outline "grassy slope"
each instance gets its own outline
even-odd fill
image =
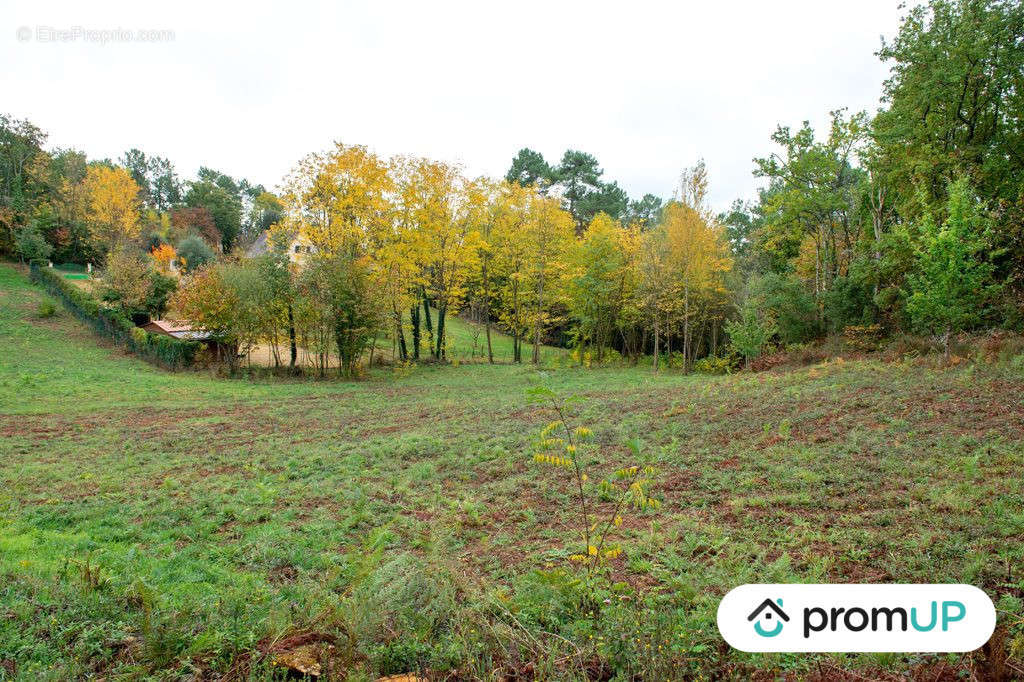
[[[648,646],[664,647],[660,658],[681,670],[715,669],[743,677],[750,666],[810,671],[838,667],[868,670],[969,669],[977,658],[748,656],[720,648],[713,620],[717,601],[728,588],[745,582],[966,582],[984,586],[1000,603],[1000,620],[1020,642],[1020,592],[1024,440],[1024,375],[1009,368],[930,369],[865,362],[830,364],[791,373],[708,377],[658,376],[632,369],[560,370],[551,379],[560,390],[584,394],[581,417],[604,446],[590,464],[600,472],[626,461],[623,440],[640,434],[659,472],[654,490],[664,507],[626,521],[626,554],[616,562],[615,575],[645,592],[651,611],[634,624],[614,605],[595,623],[566,605],[574,586],[530,571],[563,565],[572,536],[569,496],[529,459],[528,440],[550,417],[523,399],[534,373],[527,368],[479,365],[377,374],[360,383],[246,382],[161,372],[100,343],[64,312],[46,321],[34,317],[40,294],[7,266],[0,266],[0,553],[0,677],[13,668],[21,679],[58,679],[104,673],[237,669],[240,652],[268,647],[266,637],[302,628],[328,630],[345,621],[366,674],[426,665],[482,674],[507,661],[483,658],[515,640],[524,656],[571,676],[571,664],[607,660],[622,669],[652,670]],[[89,589],[84,562],[101,565],[100,589]],[[513,613],[517,628],[501,629]]]

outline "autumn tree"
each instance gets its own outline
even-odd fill
[[[311,154],[302,159],[286,179],[282,199],[286,224],[290,224],[310,241],[318,253],[352,259],[367,254],[373,235],[389,227],[391,209],[389,199],[392,181],[387,164],[365,146],[347,145],[337,142],[329,152]]]
[[[695,354],[692,331],[700,320],[698,313],[705,312],[715,296],[726,293],[722,275],[733,267],[723,229],[716,222],[708,202],[708,180],[705,166],[702,162],[683,174],[677,200],[669,203],[665,208],[663,221],[668,242],[671,267],[677,280],[676,287],[679,293],[679,305],[676,314],[682,321],[684,366],[687,370]]]
[[[187,320],[193,328],[208,332],[227,349],[226,358],[233,371],[238,365],[239,348],[244,345],[244,325],[240,317],[243,302],[239,298],[239,292],[227,271],[230,266],[226,264],[214,264],[199,270],[182,285],[171,299],[170,309],[174,320]]]
[[[664,225],[659,225],[654,229],[647,231],[640,240],[637,264],[637,291],[642,317],[652,330],[653,350],[652,368],[655,373],[659,372],[661,344],[665,328],[664,322],[675,302],[674,287],[675,283],[674,274],[671,264],[670,244],[667,231]]]
[[[158,270],[165,273],[171,272],[172,266],[177,260],[177,253],[171,244],[162,244],[152,248],[149,253],[151,258]]]
[[[567,257],[574,240],[574,222],[571,214],[561,208],[561,203],[557,198],[533,195],[527,204],[528,210],[524,236],[526,249],[526,264],[523,281],[527,316],[532,333],[532,361],[536,366],[540,360],[540,349],[547,330],[556,319],[556,307],[565,303],[565,278],[568,268]]]
[[[140,225],[138,207],[138,186],[124,168],[94,165],[89,167],[85,179],[85,187],[88,198],[88,223],[92,238],[107,253],[140,236]]]
[[[193,207],[183,206],[173,210],[170,215],[171,225],[178,238],[183,238],[193,234],[200,237],[209,245],[214,248],[219,248],[222,244],[222,236],[215,223],[213,216],[205,206],[197,206]]]
[[[529,257],[529,243],[527,237],[527,226],[530,220],[530,206],[537,191],[532,187],[511,183],[504,187],[500,197],[501,207],[495,212],[495,222],[490,232],[488,244],[490,253],[489,270],[495,281],[495,298],[499,305],[498,318],[500,323],[513,338],[513,362],[522,362],[522,343],[528,332],[526,308],[526,276]]]
[[[580,362],[583,363],[585,349],[588,343],[597,347],[597,362],[602,362],[604,351],[610,344],[626,291],[628,256],[625,243],[626,235],[621,225],[603,213],[599,213],[591,222],[582,238],[572,250],[568,291],[569,312],[576,324],[575,333]]]
[[[475,270],[479,253],[479,233],[473,221],[473,208],[468,199],[465,181],[458,167],[425,159],[412,160],[405,182],[404,195],[421,244],[420,250],[422,275],[428,297],[437,309],[437,321],[432,355],[439,360],[446,358],[445,331],[446,316],[457,312],[465,297],[467,281]]]
[[[184,197],[185,204],[194,209],[203,208],[209,213],[220,236],[219,249],[226,253],[230,250],[241,228],[241,202],[230,190],[208,180],[199,180],[189,184],[188,189]]]

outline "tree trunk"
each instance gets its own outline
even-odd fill
[[[532,358],[532,363],[538,366],[540,358],[540,349],[543,307],[544,283],[543,270],[538,283],[538,299],[535,324],[533,349]]]
[[[426,290],[422,290],[423,307],[425,319],[425,326],[427,333],[427,340],[433,354],[433,342],[434,340],[432,318],[430,308],[430,303],[425,291]]]
[[[872,218],[874,235],[874,252],[873,256],[876,270],[874,278],[873,291],[873,297],[877,297],[879,285],[878,276],[878,269],[882,258],[881,249],[882,230],[884,221],[885,192],[883,188],[879,188],[877,194],[871,193]]]
[[[684,323],[683,346],[683,352],[684,360],[683,369],[684,373],[689,373],[689,359],[691,351],[690,328],[689,293],[689,285],[688,280],[684,286]]]
[[[294,372],[297,360],[297,352],[296,331],[294,321],[293,307],[290,303],[287,308],[289,341],[290,343],[290,369]]]
[[[487,345],[488,361],[490,364],[494,364],[491,336],[491,330],[490,311],[489,304],[490,300],[489,287],[489,281],[487,263],[485,258],[482,268],[482,277],[484,284],[484,299],[483,312],[485,320],[485,329]]]
[[[657,313],[654,318],[654,342],[653,365],[653,371],[656,375],[659,369],[659,318]]]
[[[420,315],[419,304],[411,306],[410,312],[410,316],[412,328],[412,355],[413,359],[418,361],[420,357]]]
[[[513,280],[513,331],[513,362],[518,364],[522,362],[521,351],[521,312],[519,304],[518,287],[518,280]]]
[[[408,360],[408,351],[402,323],[401,314],[400,312],[396,311],[395,315],[396,333],[398,340],[400,358],[404,362]]]
[[[439,360],[445,360],[445,354],[444,341],[445,331],[446,303],[440,303],[438,307],[438,311],[437,332],[436,336],[437,340],[435,357]]]

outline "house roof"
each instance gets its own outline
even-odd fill
[[[267,253],[269,249],[268,242],[268,231],[264,230],[251,245],[247,248],[246,253],[247,257],[255,257]]]
[[[766,608],[770,608],[775,611],[782,620],[788,622],[790,619],[788,615],[781,609],[781,599],[778,600],[778,604],[770,599],[766,599],[747,617],[748,621],[753,621]]]
[[[193,329],[189,324],[180,321],[164,320],[152,320],[142,327],[152,332],[161,333],[180,339],[187,340],[203,341],[213,338],[209,332]]]

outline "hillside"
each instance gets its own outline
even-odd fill
[[[710,377],[614,368],[554,370],[549,379],[556,391],[583,395],[576,420],[594,431],[598,445],[586,462],[596,476],[632,462],[624,441],[640,436],[661,508],[626,514],[622,555],[612,561],[612,582],[582,583],[567,559],[576,545],[571,489],[561,470],[535,465],[529,445],[551,415],[525,398],[537,374],[528,367],[475,365],[376,371],[361,382],[222,380],[203,373],[165,373],[102,343],[64,311],[39,318],[40,293],[10,266],[0,268],[0,433],[0,679],[61,679],[114,676],[261,679],[263,667],[308,654],[348,680],[418,670],[471,678],[497,674],[550,679],[722,676],[871,677],[948,679],[994,669],[1023,670],[1021,562],[1024,558],[1024,371],[1012,366],[969,365],[935,370],[912,362],[832,362],[797,371]],[[999,649],[952,656],[856,655],[746,655],[722,645],[713,620],[719,598],[738,583],[801,582],[965,582],[983,587],[1000,607]]]

